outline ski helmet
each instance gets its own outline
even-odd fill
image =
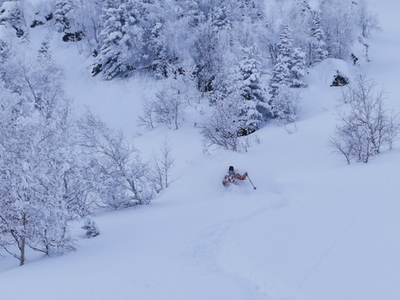
[[[229,168],[229,174],[234,174],[234,168],[235,167],[231,166]]]

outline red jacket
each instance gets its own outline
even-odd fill
[[[237,180],[245,180],[246,178],[246,172],[244,175],[238,174],[240,173],[236,173],[232,175],[225,175],[223,180],[222,183],[224,186],[228,186],[233,183],[233,184],[237,184]]]

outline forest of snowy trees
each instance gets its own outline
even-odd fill
[[[35,53],[27,53],[24,46],[30,43],[30,33],[43,25],[67,43],[77,43],[80,54],[88,58],[91,74],[106,80],[144,75],[168,82],[166,87],[144,105],[140,123],[150,128],[166,122],[178,130],[180,113],[184,109],[186,96],[209,103],[211,109],[200,125],[205,147],[217,146],[236,151],[240,151],[239,138],[255,132],[271,119],[278,119],[285,123],[296,120],[299,109],[297,90],[306,87],[304,76],[309,68],[328,58],[350,60],[353,45],[361,41],[365,51],[359,59],[368,60],[368,39],[371,31],[378,29],[377,17],[370,11],[366,0],[319,0],[312,3],[307,0],[274,0],[266,7],[264,0],[59,0],[37,1],[35,7],[23,1],[0,1],[0,32],[8,32],[0,37],[0,246],[24,264],[26,247],[49,255],[73,250],[75,246],[70,237],[68,221],[88,215],[98,209],[110,208],[114,209],[149,203],[156,193],[168,186],[168,172],[173,163],[166,144],[162,150],[163,156],[145,163],[131,144],[126,141],[122,132],[114,131],[90,111],[83,116],[76,116],[71,110],[71,102],[63,88],[63,70],[53,61],[49,33]]]

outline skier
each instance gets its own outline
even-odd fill
[[[234,167],[230,165],[229,169],[228,174],[224,176],[222,183],[224,186],[228,186],[233,183],[233,184],[237,184],[237,180],[245,180],[248,174],[246,172],[242,175],[238,173],[235,173]]]

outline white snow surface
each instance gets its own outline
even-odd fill
[[[18,268],[18,261],[7,255],[0,257],[0,299],[9,300],[35,299],[40,300],[222,300],[400,300],[400,206],[399,195],[400,143],[390,151],[386,151],[366,164],[346,164],[344,157],[334,154],[328,143],[338,121],[336,111],[340,89],[329,87],[329,76],[336,67],[351,77],[359,71],[351,62],[328,60],[310,72],[307,78],[309,87],[302,92],[303,107],[299,121],[286,127],[271,124],[257,132],[261,143],[254,143],[245,154],[219,150],[203,153],[199,129],[193,126],[196,114],[187,113],[185,123],[177,130],[162,128],[147,132],[137,127],[136,120],[141,111],[141,101],[153,93],[157,84],[149,78],[107,81],[91,77],[84,57],[78,55],[74,44],[67,49],[61,40],[54,45],[54,56],[66,67],[67,89],[79,109],[88,106],[112,127],[123,130],[145,157],[158,149],[164,140],[169,140],[175,162],[173,184],[148,206],[100,214],[92,216],[102,234],[87,240],[82,229],[83,221],[74,223],[73,234],[79,245],[76,252],[57,257],[45,258],[29,252],[26,265]],[[383,0],[373,8],[378,11],[382,29],[371,42],[370,53],[371,62],[362,66],[367,76],[382,85],[387,92],[387,107],[400,111],[400,87],[398,83],[400,32],[397,1]],[[240,186],[224,188],[220,182],[230,164],[241,172],[247,171],[257,190],[247,180]]]

